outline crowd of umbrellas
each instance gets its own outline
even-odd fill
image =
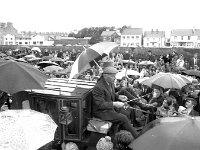
[[[57,126],[53,120],[47,115],[28,109],[26,110],[8,110],[0,113],[0,129],[1,133],[0,138],[0,149],[31,150],[35,150],[39,148],[43,145],[53,140],[55,131]],[[149,129],[133,142],[131,143],[130,147],[135,150],[185,150],[200,150],[200,145],[198,140],[200,135],[200,117],[171,117],[157,120],[151,123],[145,128]],[[0,56],[7,59],[0,59],[0,90],[12,95],[15,93],[29,89],[43,89],[45,83],[49,77],[44,73],[49,72],[61,72],[65,69],[59,66],[58,61],[64,61],[60,58],[53,58],[50,56],[45,56],[44,60],[36,65],[43,68],[44,72],[42,72],[36,67],[25,61],[31,62],[42,59],[29,55],[24,56],[26,59],[17,59],[5,56],[2,52]],[[71,67],[69,79],[73,78],[76,74],[80,74],[98,63],[104,56],[108,55],[114,48],[118,46],[115,42],[101,42],[90,47],[81,53]],[[192,78],[183,75],[172,73],[159,73],[151,77],[139,78],[140,83],[150,87],[153,85],[157,85],[165,89],[179,89],[192,82]],[[116,78],[119,79],[125,75],[141,75],[137,71],[125,69],[117,74]],[[188,75],[196,75],[200,76],[200,71],[186,70],[183,72]],[[143,61],[138,65],[153,65],[153,62],[147,61]],[[135,63],[129,60],[125,63]],[[36,52],[41,50],[34,48]]]

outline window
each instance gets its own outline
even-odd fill
[[[134,46],[134,43],[131,43],[132,46]]]
[[[134,36],[131,36],[132,39],[134,39]]]
[[[139,36],[136,36],[136,39],[139,40]]]
[[[147,38],[147,41],[149,41],[149,38]]]
[[[33,44],[35,45],[36,43],[34,40]]]
[[[127,36],[127,39],[130,39],[130,36]]]
[[[28,42],[25,42],[25,44],[28,44]]]
[[[123,43],[123,46],[126,46],[126,43]]]
[[[7,38],[6,39],[7,41]]]
[[[181,36],[181,40],[185,39],[183,38],[185,37]]]
[[[188,40],[192,39],[190,38],[192,37],[188,36]]]
[[[136,46],[139,46],[139,43],[136,43]]]
[[[123,36],[123,39],[125,39],[125,36]]]
[[[198,40],[200,40],[200,36],[198,36]]]
[[[19,42],[20,46],[22,43],[23,42]]]
[[[149,46],[149,43],[147,43],[147,46]]]
[[[175,41],[177,38],[177,36],[174,36]]]
[[[12,41],[12,38],[11,39]]]
[[[43,42],[43,41],[41,41],[40,43],[42,46]]]

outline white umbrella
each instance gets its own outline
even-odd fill
[[[136,75],[140,76],[141,74],[137,71],[128,69],[126,72],[126,69],[125,69],[123,70],[122,71],[117,73],[116,75],[116,79],[122,79],[123,76],[131,75],[135,75],[138,76]]]
[[[63,70],[65,68],[63,68],[59,66],[51,65],[53,66],[48,66],[44,68],[43,68],[45,72],[50,72],[57,71],[55,72]]]
[[[35,150],[50,142],[54,139],[54,135],[57,127],[56,123],[53,121],[49,115],[32,110],[28,109],[23,109],[25,110],[7,110],[0,113],[0,132],[1,130],[0,139],[0,149],[3,150]]]
[[[78,57],[73,64],[70,75],[70,79],[71,79],[77,75],[82,73],[91,67],[96,64],[96,62],[104,57],[110,53],[114,48],[118,46],[119,45],[114,42],[103,42],[95,44],[88,48],[83,51]]]
[[[41,52],[40,48],[38,47],[34,47],[30,50],[35,51]]]

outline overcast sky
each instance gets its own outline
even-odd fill
[[[0,2],[1,7],[0,10],[0,22],[13,22],[14,27],[19,31],[25,31],[56,32],[67,32],[75,30],[79,30],[85,27],[92,27],[110,26],[121,27],[124,25],[129,25],[133,27],[140,27],[146,30],[156,29],[163,30],[169,30],[173,28],[194,28],[192,27],[200,28],[200,0],[5,0]]]

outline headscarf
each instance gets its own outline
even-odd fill
[[[106,138],[101,138],[98,142],[96,146],[96,149],[99,150],[113,150],[113,143],[111,141],[111,137],[107,136],[104,137]]]

